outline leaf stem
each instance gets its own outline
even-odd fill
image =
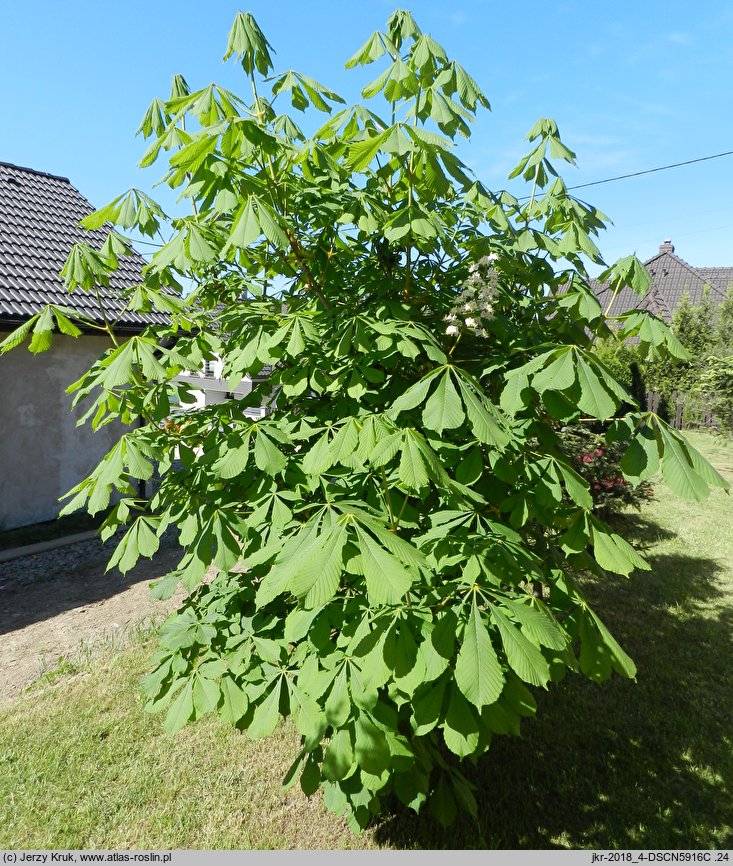
[[[381,470],[382,478],[380,484],[387,509],[391,528],[396,528],[389,490],[387,482],[386,471],[382,465]]]

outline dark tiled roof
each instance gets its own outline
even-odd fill
[[[73,244],[82,240],[99,249],[105,239],[107,231],[100,229],[89,233],[78,226],[79,221],[95,209],[72,185],[68,179],[34,170],[0,162],[0,322],[18,322],[27,319],[48,303],[70,307],[88,315],[97,323],[103,321],[94,295],[78,289],[71,293],[66,291],[59,273]],[[145,260],[136,251],[132,256],[120,257],[118,271],[110,277],[110,288],[100,287],[100,294],[109,316],[116,319],[125,304],[119,297],[120,290],[139,284]],[[124,330],[140,330],[148,324],[166,322],[164,314],[125,312],[117,325]]]
[[[729,286],[733,285],[733,267],[714,267],[710,268],[706,267],[704,268],[695,268],[696,272],[708,283],[712,286],[716,287],[724,293],[728,290]]]
[[[670,322],[675,309],[684,295],[688,294],[693,305],[703,299],[705,288],[709,287],[711,301],[716,304],[724,297],[729,284],[733,283],[733,267],[695,268],[674,253],[674,246],[667,240],[660,247],[659,253],[644,263],[652,279],[652,283],[643,300],[627,287],[619,293],[613,305],[612,314],[619,315],[633,309],[645,309]],[[611,299],[611,291],[606,283],[590,282],[604,310]]]

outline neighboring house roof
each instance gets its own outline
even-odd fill
[[[630,289],[626,288],[619,293],[613,305],[612,314],[619,315],[633,309],[644,309],[670,322],[675,309],[684,295],[688,295],[693,304],[700,302],[704,296],[705,288],[709,287],[711,301],[716,304],[722,300],[733,281],[733,267],[694,267],[675,254],[673,245],[668,239],[660,247],[658,253],[644,263],[652,279],[651,286],[642,300]],[[607,308],[612,296],[611,288],[594,280],[591,284],[603,308]]]
[[[17,324],[32,316],[43,306],[50,303],[75,309],[99,323],[104,323],[95,295],[77,289],[71,293],[66,290],[59,274],[74,243],[84,241],[97,248],[101,247],[108,233],[103,229],[89,232],[79,227],[79,221],[94,211],[93,207],[66,178],[0,161],[0,323]],[[117,319],[124,307],[124,301],[119,298],[119,291],[140,283],[142,267],[147,263],[136,251],[130,256],[120,257],[118,270],[110,277],[110,287],[99,287],[100,296],[110,318]],[[141,331],[146,325],[167,322],[167,316],[156,312],[144,313],[125,311],[120,317],[117,326],[122,331]]]

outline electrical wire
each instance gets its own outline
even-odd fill
[[[707,156],[684,161],[626,174],[604,179],[571,186],[567,186],[568,190],[584,188],[630,178],[662,171],[723,157],[733,155],[733,151],[728,151]]]

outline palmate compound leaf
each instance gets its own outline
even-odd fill
[[[160,542],[155,531],[157,524],[149,518],[138,517],[119,543],[108,563],[106,570],[108,571],[116,566],[123,575],[133,567],[141,556],[151,558],[158,549]]]
[[[480,612],[474,593],[469,618],[464,629],[462,644],[458,654],[455,669],[455,677],[458,687],[464,696],[479,709],[498,700],[504,685],[504,675],[486,625]]]

